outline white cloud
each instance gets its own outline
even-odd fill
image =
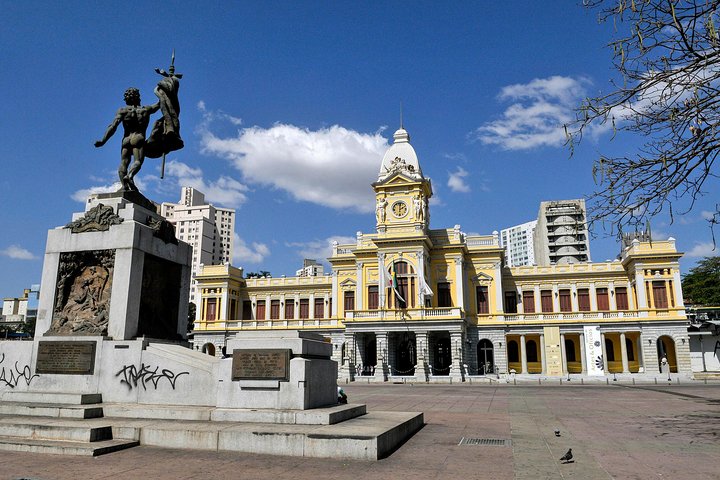
[[[458,166],[456,172],[448,172],[449,177],[448,179],[447,186],[454,192],[470,192],[470,188],[465,181],[465,179],[468,175],[468,172],[463,169],[464,168]]]
[[[326,259],[332,255],[332,248],[333,242],[337,241],[340,244],[356,244],[356,237],[340,236],[332,236],[325,239],[317,240],[306,242],[292,242],[286,243],[286,246],[291,247],[296,247],[298,255],[304,259],[314,259],[328,266]]]
[[[22,260],[33,260],[37,258],[33,253],[26,249],[18,245],[11,245],[4,249],[0,250],[0,255],[6,256],[13,259]]]
[[[566,139],[563,126],[575,119],[574,110],[585,96],[585,89],[591,82],[582,76],[577,78],[558,76],[553,76],[543,79],[535,79],[526,84],[515,84],[504,87],[499,94],[499,100],[514,102],[505,111],[501,118],[486,123],[477,129],[473,135],[484,144],[495,145],[508,150],[520,150],[546,146],[556,147],[564,144]]]
[[[705,220],[709,221],[713,220],[716,213],[717,212],[708,211],[704,210],[700,212],[701,217]]]
[[[191,167],[184,163],[173,160],[166,165],[166,177],[172,177],[178,186],[187,186],[195,188],[205,194],[206,201],[215,205],[233,208],[238,208],[248,199],[245,194],[248,190],[247,186],[232,178],[227,176],[220,176],[216,181],[206,181],[203,177],[203,173],[201,169]]]
[[[711,242],[695,242],[694,247],[684,254],[687,257],[695,258],[713,256],[718,256],[720,253],[720,249]]]
[[[71,196],[72,199],[78,202],[85,203],[88,197],[92,194],[105,193],[109,193],[116,192],[120,187],[120,183],[116,181],[116,183],[94,186],[87,188],[78,190],[74,192]],[[96,178],[93,178],[93,180],[100,181]]]
[[[368,185],[376,180],[382,157],[388,146],[387,141],[379,131],[373,134],[366,134],[347,129],[337,125],[315,131],[286,124],[276,124],[269,128],[253,127],[239,130],[236,137],[221,138],[210,130],[212,117],[206,117],[206,123],[199,129],[203,152],[220,156],[229,159],[242,174],[244,181],[271,186],[289,193],[293,198],[337,209],[349,209],[364,213],[373,212],[374,200]]]
[[[237,265],[244,265],[245,263],[254,264],[260,264],[266,257],[270,255],[270,251],[266,244],[256,242],[252,242],[249,246],[237,233],[234,233],[233,244],[233,262]]]

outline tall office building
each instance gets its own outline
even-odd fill
[[[190,291],[190,302],[196,303],[199,298],[196,291],[195,276],[199,270],[201,265],[217,265],[231,262],[233,251],[233,240],[235,217],[235,209],[216,207],[205,202],[205,197],[203,193],[191,187],[182,187],[180,200],[178,204],[166,202],[161,204],[161,215],[174,225],[177,238],[193,246],[192,267],[192,283]]]
[[[533,265],[535,264],[534,244],[534,232],[538,221],[531,221],[515,226],[501,230],[500,237],[500,242],[505,251],[505,264],[510,267]]]
[[[585,201],[579,198],[574,200],[565,200],[541,202],[534,237],[535,263],[540,266],[586,262],[590,262],[590,255]]]

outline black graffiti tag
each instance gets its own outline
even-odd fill
[[[125,365],[115,376],[123,376],[120,380],[121,384],[126,384],[130,390],[140,384],[146,391],[148,383],[152,385],[154,389],[157,389],[159,383],[162,379],[166,379],[174,390],[177,379],[184,374],[189,374],[189,372],[181,372],[176,374],[168,369],[163,369],[158,372],[159,367],[155,367],[154,370],[150,366],[143,363],[139,369],[133,365]]]
[[[29,387],[31,380],[39,375],[37,374],[32,374],[30,367],[26,365],[20,369],[16,360],[14,368],[6,368],[4,365],[0,370],[0,382],[11,388],[15,388],[21,380],[24,380]],[[0,365],[5,361],[5,354],[0,354]]]

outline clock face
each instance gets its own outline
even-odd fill
[[[392,205],[392,211],[394,215],[395,216],[399,218],[404,216],[406,215],[408,210],[407,205],[405,202],[399,201]]]

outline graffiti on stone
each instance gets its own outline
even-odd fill
[[[11,388],[15,388],[22,380],[29,386],[33,378],[38,377],[38,373],[33,375],[29,365],[25,365],[24,367],[20,367],[18,361],[14,362],[14,366],[2,365],[5,360],[5,355],[0,353],[0,385],[5,385]]]
[[[153,368],[143,363],[138,369],[135,365],[126,365],[116,374],[117,378],[121,376],[120,383],[126,385],[131,390],[141,385],[146,391],[149,384],[157,390],[159,384],[163,379],[167,381],[174,391],[176,386],[176,382],[179,377],[186,374],[189,375],[188,371],[175,373],[168,369],[161,369],[158,367]]]

